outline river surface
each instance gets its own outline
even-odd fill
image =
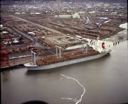
[[[128,41],[124,41],[115,47],[113,49],[110,56],[106,56],[102,58],[95,60],[87,62],[84,62],[73,65],[68,66],[54,69],[45,71],[36,71],[32,72],[23,67],[18,68],[13,70],[1,72],[1,86],[2,104],[20,104],[26,101],[33,100],[42,100],[48,102],[48,104],[120,104],[128,102]]]

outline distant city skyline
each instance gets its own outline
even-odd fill
[[[64,1],[76,1],[74,2],[81,1],[95,1],[108,2],[123,2],[127,3],[127,0],[61,0]],[[55,0],[0,0],[3,1],[7,1],[11,2],[16,1],[27,1],[25,2],[29,1],[27,2],[36,1],[57,1]]]

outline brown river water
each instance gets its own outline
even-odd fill
[[[1,86],[2,104],[21,104],[26,101],[35,100],[41,100],[46,102],[49,104],[122,104],[128,102],[128,41],[125,41],[114,47],[110,55],[99,59],[87,62],[84,62],[72,65],[45,71],[33,71],[35,72],[29,71],[24,67],[20,67],[13,70],[1,72]]]

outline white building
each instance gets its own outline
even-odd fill
[[[67,15],[69,14],[63,15],[57,15],[53,16],[56,18],[75,18],[73,19],[78,18],[79,20],[80,16],[79,13],[75,13],[72,15]]]
[[[79,13],[76,13],[71,16],[74,18],[78,18],[79,20],[80,16]]]

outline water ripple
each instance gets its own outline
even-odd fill
[[[76,99],[72,98],[70,98],[70,97],[68,98],[64,97],[60,99],[75,101],[74,102],[76,103],[74,104],[80,104],[80,102],[81,102],[84,95],[86,91],[85,87],[83,86],[85,85],[83,85],[76,79],[72,77],[62,74],[60,74],[61,76],[67,79],[75,81],[83,90],[82,94],[81,94],[79,99],[74,98]]]

